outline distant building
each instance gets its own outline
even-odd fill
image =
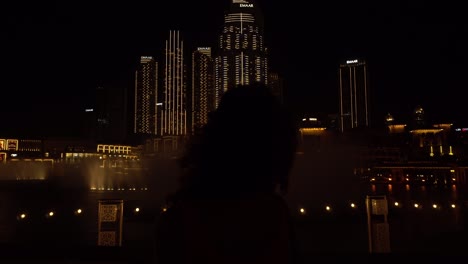
[[[221,33],[219,37],[218,51],[215,60],[215,74],[216,92],[217,104],[224,92],[239,85],[246,85],[254,83],[259,83],[268,84],[268,66],[267,49],[264,44],[263,19],[261,12],[254,0],[232,0],[229,11],[224,15],[224,25]]]
[[[121,142],[125,141],[129,131],[128,117],[127,88],[114,83],[99,85],[95,89],[93,94],[90,99],[86,104],[84,109],[82,109],[80,115],[81,121],[80,138],[91,140],[102,142]]]
[[[161,122],[162,135],[183,136],[187,134],[187,111],[186,76],[186,70],[184,62],[184,45],[179,31],[171,30],[169,33],[169,38],[166,42],[165,51],[165,60],[163,72],[164,76],[164,86],[162,102],[162,117]]]
[[[342,132],[356,128],[365,128],[370,127],[370,103],[367,70],[367,66],[365,60],[352,59],[354,60],[348,60],[340,65],[339,72],[339,97],[340,131]]]
[[[215,109],[215,97],[214,84],[212,51],[210,47],[200,47],[192,53],[192,97],[191,104],[192,106],[191,113],[192,133],[198,127],[202,126],[208,122],[208,114]]]
[[[269,75],[269,80],[268,85],[274,94],[278,99],[281,103],[284,103],[284,81],[283,79],[278,73],[274,72],[270,72]]]
[[[142,56],[140,60],[139,66],[135,73],[134,116],[134,128],[133,130],[134,134],[143,135],[156,135],[160,132],[158,124],[158,118],[159,114],[157,106],[158,100],[158,64],[154,57],[150,56]]]

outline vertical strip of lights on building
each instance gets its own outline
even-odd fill
[[[171,31],[169,33],[169,38],[166,42],[165,55],[165,68],[164,72],[165,76],[164,83],[164,120],[163,124],[164,128],[163,130],[165,135],[184,135],[187,133],[186,98],[184,63],[183,42],[181,39],[179,31]]]
[[[358,127],[370,127],[369,116],[370,112],[369,107],[369,93],[367,81],[367,67],[365,61],[356,59],[354,60],[348,60],[344,63],[340,65],[339,74],[339,89],[340,102],[339,100],[340,128],[341,132]]]

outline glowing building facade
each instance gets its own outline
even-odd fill
[[[158,112],[157,106],[158,98],[158,64],[154,58],[150,56],[142,56],[140,60],[139,66],[135,73],[134,115],[134,133],[144,135],[157,135],[158,129],[158,122],[157,124]]]
[[[207,123],[208,119],[208,114],[215,109],[215,97],[214,86],[213,67],[214,65],[212,57],[212,52],[210,47],[200,47],[192,53],[192,114],[191,118],[192,124],[192,132]]]
[[[340,125],[340,131],[343,132],[355,128],[363,128],[371,126],[370,125],[369,90],[367,72],[367,66],[365,61],[356,59],[352,60],[348,60],[340,65],[339,72],[339,103]]]
[[[187,134],[187,109],[186,82],[185,84],[186,74],[184,60],[184,49],[183,42],[180,35],[180,32],[171,30],[169,35],[169,39],[166,41],[165,50],[164,79],[164,85],[161,126],[162,126],[162,135],[182,136]]]
[[[232,0],[229,11],[224,15],[224,25],[218,40],[218,52],[215,59],[215,83],[217,103],[224,92],[239,85],[248,85],[256,82],[259,83],[268,84],[268,67],[267,50],[264,44],[263,27],[263,18],[259,8],[252,0]]]

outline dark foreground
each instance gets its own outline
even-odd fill
[[[296,236],[297,263],[342,263],[344,259],[348,261],[366,263],[393,263],[397,261],[415,260],[419,262],[436,263],[453,259],[458,261],[468,256],[468,232],[464,230],[443,231],[436,233],[424,232],[415,230],[421,236],[405,240],[397,233],[399,227],[390,223],[392,249],[390,253],[369,253],[366,220],[366,216],[358,212],[342,215],[335,215],[299,216],[295,217]],[[51,229],[38,230],[22,243],[20,239],[15,239],[15,243],[1,243],[0,248],[0,263],[143,263],[155,263],[153,246],[154,240],[153,232],[155,218],[147,217],[128,221],[124,227],[124,239],[121,247],[106,247],[89,244],[85,245],[76,241],[67,241],[67,233],[56,233]],[[35,235],[36,239],[32,239]]]
[[[0,263],[154,263],[154,230],[157,219],[163,205],[163,198],[149,191],[105,192],[74,192],[70,190],[55,193],[49,186],[40,184],[32,188],[17,185],[3,185],[0,200]],[[415,260],[419,262],[433,263],[450,260],[459,261],[468,256],[468,203],[464,198],[456,200],[456,207],[452,208],[453,200],[441,199],[437,201],[439,207],[432,208],[434,201],[417,199],[421,206],[414,209],[414,198],[401,199],[398,207],[391,206],[395,200],[389,200],[388,216],[390,253],[369,253],[368,221],[363,196],[356,198],[356,208],[350,208],[346,200],[342,199],[343,203],[334,203],[331,211],[324,210],[324,204],[311,202],[299,205],[291,200],[290,205],[296,233],[295,245],[297,258],[297,263],[342,263],[342,260],[365,263],[394,263],[398,261]],[[100,199],[124,199],[122,247],[109,247],[97,246],[97,206]],[[20,212],[28,213],[25,220],[17,219]],[[55,211],[54,217],[44,217],[49,210]],[[82,209],[82,214],[78,215],[72,213],[78,208]],[[304,206],[306,213],[300,213],[300,206]],[[140,208],[137,213],[134,208]]]

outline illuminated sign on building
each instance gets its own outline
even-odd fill
[[[240,7],[245,8],[243,7],[252,8],[255,6],[252,4],[239,4]]]
[[[153,61],[153,57],[151,56],[141,56],[140,62],[143,63],[148,63],[152,61]]]
[[[5,145],[6,147],[6,140],[4,139],[0,139],[0,150],[6,150]]]
[[[7,150],[12,150],[17,151],[18,149],[18,140],[16,139],[7,139]]]
[[[211,50],[211,48],[209,47],[198,47],[197,49],[198,51],[205,50]]]
[[[358,63],[358,62],[357,58],[356,60],[347,60],[346,62],[347,64],[351,64]]]
[[[85,109],[85,112],[93,112],[95,110],[93,109]]]
[[[239,3],[249,3],[245,0],[233,0],[233,2],[234,4]]]

